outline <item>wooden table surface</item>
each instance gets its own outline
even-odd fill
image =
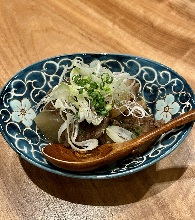
[[[195,91],[195,1],[189,0],[101,0],[19,0],[0,0],[0,84],[1,88],[14,74],[23,68],[39,60],[56,55],[83,52],[105,52],[131,54],[149,58],[169,66],[185,78]],[[120,220],[139,219],[156,220],[173,219],[190,220],[195,219],[195,128],[193,128],[186,140],[171,154],[156,164],[142,171],[124,177],[105,180],[87,180],[75,179],[59,176],[40,169],[23,160],[11,149],[1,135],[0,139],[0,219],[4,220],[13,219],[37,220],[48,219],[87,220]]]

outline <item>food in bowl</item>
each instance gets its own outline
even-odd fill
[[[50,90],[44,98],[38,103],[37,108],[43,106],[42,110],[35,118],[36,125],[45,136],[49,139],[51,143],[61,143],[66,147],[70,147],[76,151],[83,152],[95,149],[100,145],[107,143],[120,142],[130,140],[144,133],[152,130],[164,124],[164,120],[155,120],[148,108],[144,99],[140,93],[140,86],[135,77],[123,71],[119,72],[111,72],[105,61],[95,60],[88,64],[84,63],[81,59],[75,58],[72,62],[73,67],[69,75],[67,71],[63,71],[58,84]],[[132,153],[142,153],[147,148],[141,148]]]

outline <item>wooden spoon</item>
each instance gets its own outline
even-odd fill
[[[54,165],[61,168],[71,171],[90,171],[109,164],[114,162],[133,152],[136,149],[146,143],[157,138],[162,134],[175,128],[195,120],[195,110],[188,111],[190,112],[185,113],[174,119],[162,126],[152,131],[142,135],[132,140],[119,143],[114,143],[101,145],[95,149],[91,151],[84,153],[80,153],[73,150],[65,147],[61,144],[54,144],[48,145],[42,149],[42,151],[46,159]]]

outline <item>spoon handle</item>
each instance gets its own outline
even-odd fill
[[[169,131],[173,129],[188,123],[194,121],[195,121],[195,109],[193,109],[188,112],[184,113],[177,117],[173,119],[167,123],[160,127],[156,129],[145,134],[139,136],[139,137],[129,141],[123,142],[122,146],[118,150],[121,151],[122,154],[127,152],[131,153],[133,150],[149,141],[158,137],[164,133]],[[115,148],[116,152],[117,150],[117,148]]]

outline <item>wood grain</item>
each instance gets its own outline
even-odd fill
[[[66,0],[62,1],[58,0],[15,0],[9,1],[1,0],[0,9],[0,84],[1,88],[13,75],[26,66],[45,58],[61,54],[66,54],[80,52],[106,52],[132,54],[155,60],[172,68],[185,78],[195,91],[195,2],[191,0],[155,0],[151,1],[143,0]],[[0,135],[0,201],[0,219],[69,219],[73,220],[92,219],[120,220],[139,219],[186,219],[194,219],[195,215],[194,205],[195,191],[195,132],[194,127],[190,134],[178,149],[155,165],[135,174],[120,178],[107,180],[82,180],[66,178],[52,174],[35,167],[22,159],[8,146],[4,139]]]

